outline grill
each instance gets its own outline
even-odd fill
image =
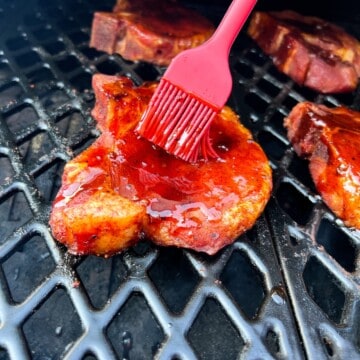
[[[91,144],[99,136],[90,113],[94,103],[90,77],[97,72],[130,76],[137,84],[158,78],[165,69],[148,64],[127,62],[117,55],[109,56],[88,47],[92,15],[95,10],[111,11],[113,1],[78,0],[30,1],[0,1],[0,157],[0,359],[172,359],[360,359],[360,269],[359,262],[360,234],[347,228],[328,210],[315,190],[305,162],[297,157],[287,140],[282,120],[298,101],[309,100],[333,106],[341,104],[360,110],[360,92],[340,96],[321,95],[300,87],[275,69],[268,58],[243,34],[239,36],[231,54],[230,61],[234,79],[234,89],[229,102],[268,154],[274,173],[274,191],[266,210],[251,230],[214,257],[178,249],[157,247],[145,240],[124,253],[109,259],[71,256],[50,235],[48,220],[51,203],[59,187],[64,164]],[[189,4],[218,21],[225,8],[211,2]],[[360,38],[360,28],[343,18],[343,26]]]

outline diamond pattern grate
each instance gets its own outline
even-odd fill
[[[48,218],[51,203],[59,187],[64,164],[92,143],[98,134],[90,114],[94,101],[90,77],[96,72],[127,75],[137,83],[157,79],[164,69],[143,63],[131,63],[116,55],[110,56],[88,47],[92,15],[95,10],[110,10],[114,2],[109,0],[100,3],[94,0],[16,1],[0,0],[0,229],[0,359],[160,359],[307,359],[360,358],[360,319],[359,233],[346,228],[329,211],[316,193],[304,161],[297,158],[287,140],[282,119],[298,101],[309,100],[331,105],[343,104],[360,109],[360,92],[339,96],[324,96],[299,87],[277,71],[270,62],[246,36],[240,36],[234,47],[230,60],[234,78],[234,88],[230,103],[266,151],[274,171],[274,194],[266,210],[254,227],[234,243],[213,257],[182,250],[158,248],[145,240],[126,252],[108,259],[70,256],[63,247],[54,241],[49,231]],[[223,9],[213,5],[197,7],[218,21]]]

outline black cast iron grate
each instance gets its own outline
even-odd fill
[[[282,120],[294,104],[305,99],[332,105],[343,104],[356,108],[360,108],[360,92],[342,96],[323,96],[301,88],[275,70],[271,63],[245,35],[240,36],[230,58],[235,84],[230,104],[238,113],[268,154],[274,171],[274,194],[265,212],[254,227],[233,244],[213,257],[177,249],[158,248],[145,241],[126,252],[110,259],[69,256],[64,248],[54,241],[49,231],[48,218],[51,203],[60,185],[60,179],[64,163],[86,148],[99,135],[89,114],[94,102],[90,77],[96,72],[127,75],[137,83],[158,78],[164,69],[147,64],[126,62],[118,56],[106,55],[88,47],[91,20],[94,10],[110,10],[114,1],[72,0],[15,2],[0,0],[0,161],[0,359],[203,359],[360,359],[360,299],[359,234],[343,226],[324,205],[314,189],[305,163],[294,154],[286,138]],[[200,6],[199,10],[217,20],[222,14],[217,6]]]

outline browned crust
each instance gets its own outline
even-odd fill
[[[53,204],[50,223],[54,237],[67,246],[72,253],[83,254],[110,255],[125,249],[137,241],[143,232],[159,245],[184,247],[213,254],[226,245],[235,241],[237,237],[252,226],[263,211],[272,191],[272,176],[270,166],[265,154],[246,128],[240,124],[237,115],[229,108],[225,108],[214,121],[210,135],[218,140],[215,144],[222,160],[202,161],[196,164],[187,163],[159,150],[154,150],[150,143],[133,133],[139,119],[154,91],[156,84],[146,84],[138,88],[127,78],[97,74],[93,77],[93,86],[96,96],[96,105],[92,113],[99,123],[102,134],[88,149],[66,164],[62,180],[62,185]],[[121,182],[134,168],[137,176],[146,177],[146,186],[142,182],[135,195],[124,192]],[[157,212],[156,204],[175,210],[162,214]],[[170,193],[165,192],[167,178],[171,180]],[[158,160],[159,170],[150,170]],[[161,188],[157,188],[160,179]],[[155,183],[149,185],[153,178]],[[178,198],[174,191],[179,193]]]
[[[280,12],[255,12],[249,24],[248,32],[249,36],[254,39],[263,51],[271,57],[276,67],[299,84],[323,93],[339,93],[352,91],[356,88],[360,74],[360,43],[340,27],[315,17],[306,17],[291,11],[284,11]]]
[[[299,156],[309,159],[309,169],[316,188],[329,208],[348,226],[360,229],[360,113],[349,109],[345,107],[329,108],[325,106],[307,102],[303,102],[295,106],[285,121],[285,126],[288,131],[288,136]]]

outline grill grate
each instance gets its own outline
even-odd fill
[[[331,105],[343,104],[360,109],[360,93],[338,96],[320,95],[297,86],[274,68],[269,60],[243,35],[238,39],[230,60],[235,82],[230,104],[241,116],[245,125],[250,128],[269,156],[274,172],[274,194],[266,210],[254,227],[233,244],[212,257],[178,249],[162,249],[144,241],[126,252],[109,259],[69,256],[64,248],[53,240],[49,232],[48,217],[51,203],[59,187],[64,164],[92,143],[98,134],[90,114],[94,99],[90,81],[95,72],[127,75],[137,83],[158,78],[164,69],[147,64],[126,62],[118,56],[109,56],[88,47],[92,15],[95,10],[110,10],[114,1],[83,0],[15,2],[0,0],[0,209],[0,359],[147,359],[155,357],[161,359],[249,359],[360,358],[359,233],[347,229],[328,210],[316,193],[305,163],[296,156],[286,138],[282,119],[298,101],[309,100]],[[221,13],[217,7],[199,7],[217,19]]]

